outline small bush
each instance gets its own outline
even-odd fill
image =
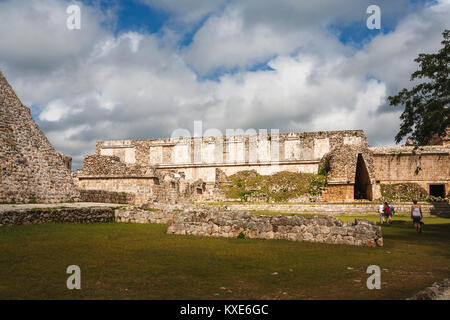
[[[328,167],[324,164],[325,165],[321,165],[318,171],[318,175],[320,176],[324,176],[326,177],[328,173]]]
[[[307,193],[311,195],[321,195],[326,185],[326,176],[321,175],[317,175],[319,176],[313,178],[308,188]]]
[[[237,238],[240,239],[245,239],[245,236],[244,232],[240,232]]]

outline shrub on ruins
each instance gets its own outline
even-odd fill
[[[448,202],[449,201],[440,197],[430,195],[426,197],[426,201],[431,202],[440,202],[444,201]]]
[[[326,185],[326,176],[320,175],[318,175],[312,179],[308,188],[307,193],[307,194],[314,195],[321,195]]]
[[[250,198],[248,197],[266,195],[268,201],[281,202],[304,195],[320,195],[324,188],[326,180],[326,176],[317,174],[290,172],[286,171],[279,172],[272,175],[260,175],[253,169],[248,171],[242,171],[228,177],[232,184],[224,186],[222,188],[227,198],[239,198],[243,200]]]
[[[328,173],[329,169],[329,168],[327,164],[323,164],[319,167],[318,171],[318,175],[321,176],[326,177]]]
[[[395,96],[389,96],[388,99],[391,106],[403,106],[404,110],[400,117],[402,122],[398,133],[395,138],[397,143],[411,133],[413,141],[420,145],[426,145],[436,135],[443,136],[450,125],[449,115],[450,97],[450,30],[443,31],[443,40],[441,43],[445,46],[436,53],[432,54],[420,54],[414,61],[419,63],[419,70],[415,71],[411,76],[411,80],[419,83],[409,90],[404,88]]]
[[[382,199],[390,201],[411,201],[415,199],[424,201],[429,197],[426,190],[416,183],[398,183],[396,184],[380,184],[381,190]]]

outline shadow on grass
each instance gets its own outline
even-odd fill
[[[382,230],[384,239],[387,241],[404,241],[414,244],[434,246],[450,245],[450,224],[429,224],[425,223],[422,227],[423,233],[418,233],[411,221],[394,221],[389,225],[383,225]]]

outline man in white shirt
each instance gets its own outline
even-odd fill
[[[379,207],[380,223],[383,224],[384,218],[383,220],[384,216],[384,205],[382,204],[380,204]]]

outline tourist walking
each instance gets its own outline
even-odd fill
[[[386,203],[385,201],[383,210],[384,212],[383,214],[384,218],[384,222],[387,222],[385,223],[390,224],[390,211],[387,201]]]
[[[395,212],[395,210],[394,206],[390,203],[388,203],[389,211],[390,214],[389,219],[389,224],[392,220],[392,218]]]
[[[421,219],[422,221],[423,216],[422,212],[421,207],[418,203],[417,205],[417,200],[413,200],[413,204],[411,208],[411,216],[412,220],[417,232],[422,232],[422,224]]]
[[[385,205],[381,204],[379,206],[378,212],[379,211],[380,220],[380,224],[383,224],[384,210],[384,206]]]
[[[388,205],[389,207],[391,216],[393,216],[394,212],[395,214],[395,209],[393,205],[390,203]]]

